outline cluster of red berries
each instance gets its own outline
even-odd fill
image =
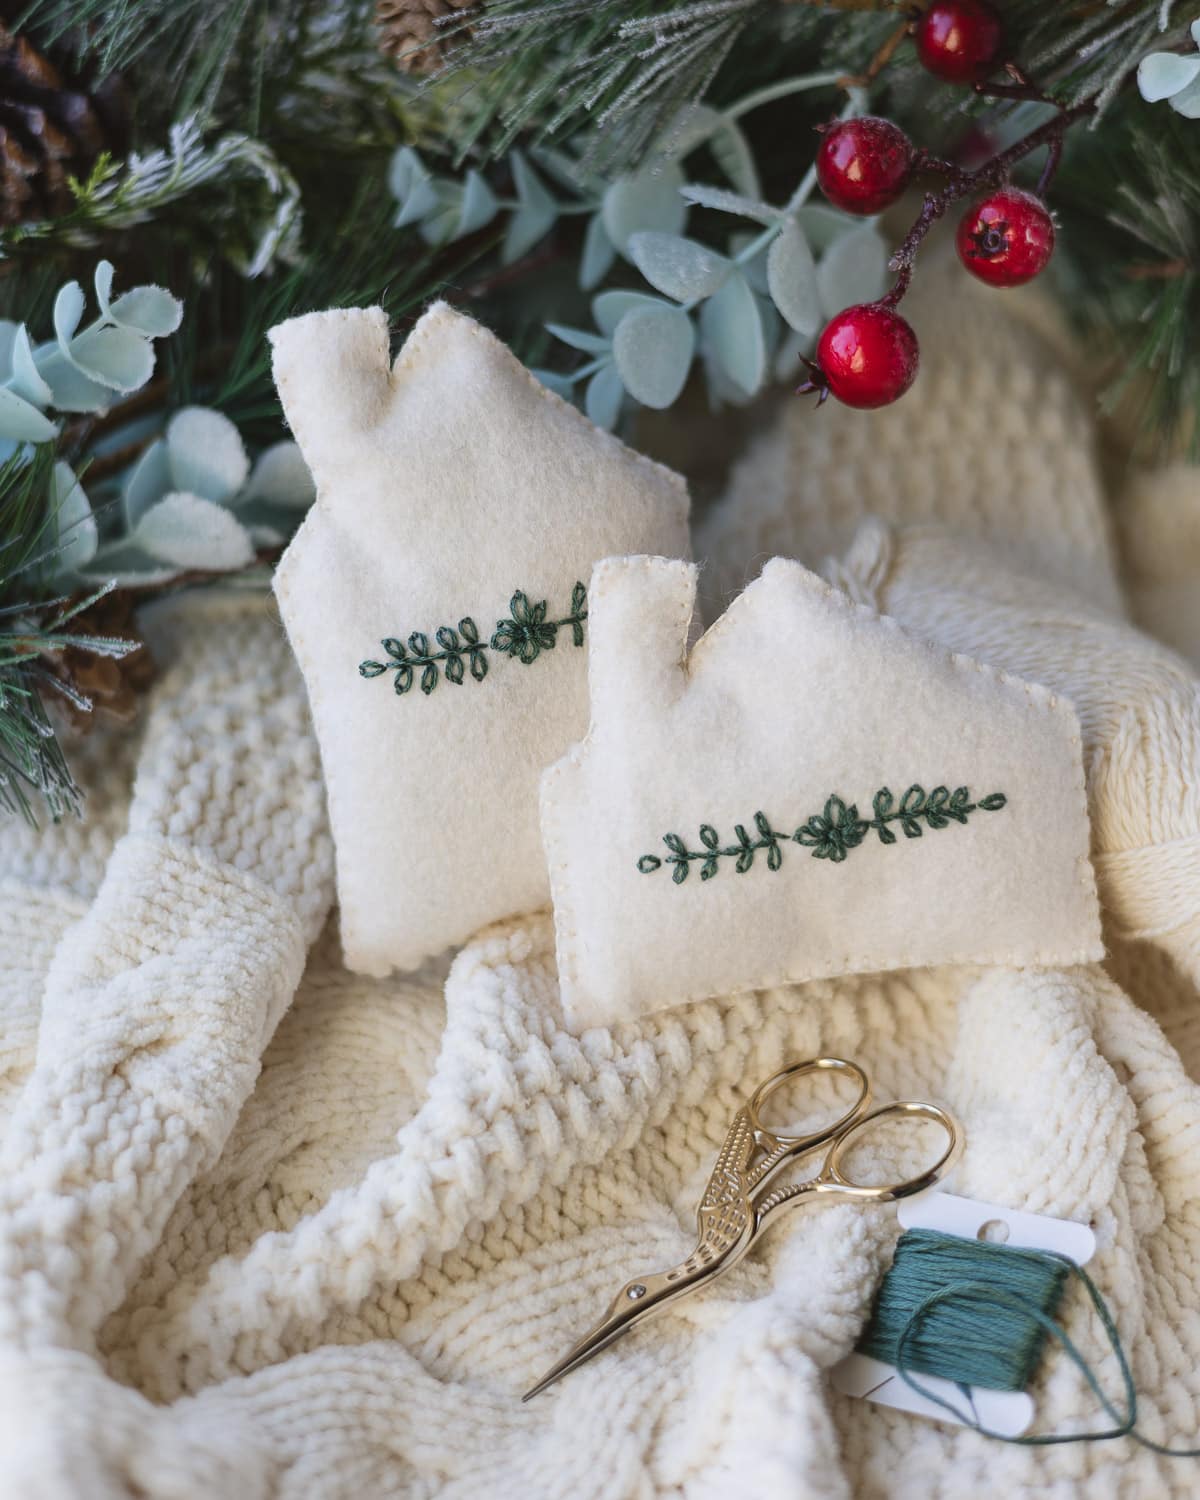
[[[903,289],[878,302],[849,307],[832,319],[818,339],[813,383],[848,405],[868,409],[888,404],[906,392],[917,374],[919,352],[913,328],[893,308]],[[818,183],[831,203],[848,213],[872,215],[896,201],[925,160],[903,131],[885,118],[861,117],[841,122],[825,131],[816,161]],[[1055,235],[1052,218],[1038,196],[1004,185],[975,202],[960,221],[955,242],[965,269],[993,287],[1015,287],[1037,276],[1051,258]],[[959,83],[977,83],[997,64],[1002,40],[999,18],[986,0],[934,0],[916,23],[914,37],[920,62],[935,75]]]

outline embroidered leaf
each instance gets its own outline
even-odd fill
[[[861,845],[870,829],[874,829],[882,845],[896,845],[898,839],[888,823],[899,821],[908,838],[922,837],[922,818],[930,829],[946,829],[951,820],[965,824],[976,807],[993,812],[1006,806],[1006,795],[996,792],[973,804],[967,787],[959,787],[952,793],[943,784],[927,794],[920,784],[912,784],[904,794],[897,809],[891,789],[882,786],[872,798],[873,818],[861,819],[856,803],[848,803],[836,792],[827,798],[822,812],[811,816],[791,834],[791,840],[810,849],[813,857],[840,865],[851,851]],[[722,848],[719,832],[711,823],[699,825],[700,850],[691,851],[680,834],[664,834],[663,842],[671,852],[666,862],[674,866],[673,882],[682,883],[693,860],[701,861],[701,879],[705,882],[717,874],[721,858],[733,858],[735,871],[742,875],[752,868],[757,851],[766,849],[768,870],[776,873],[783,865],[782,835],[775,831],[765,813],[760,810],[752,818],[758,838],[751,838],[744,824],[734,824],[734,843]],[[641,873],[654,873],[663,861],[647,854],[639,859],[636,866]]]
[[[428,636],[419,630],[411,633],[406,644],[392,636],[381,641],[390,661],[383,663],[368,661],[360,664],[360,675],[369,679],[390,670],[396,672],[395,691],[403,696],[411,687],[418,668],[422,693],[431,694],[442,676],[455,685],[463,684],[468,663],[473,681],[482,682],[489,672],[488,650],[494,650],[515,657],[528,666],[543,652],[555,647],[558,629],[570,625],[575,646],[584,645],[584,622],[587,618],[586,587],[578,580],[571,590],[571,613],[560,620],[547,620],[549,604],[544,599],[533,604],[521,589],[514,592],[510,600],[511,618],[498,620],[496,631],[487,643],[481,641],[475,620],[467,615],[459,620],[457,629],[447,625],[437,627],[434,633],[437,649],[432,649]]]

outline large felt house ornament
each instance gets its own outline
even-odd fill
[[[589,586],[591,727],[587,737],[542,777],[542,829],[551,870],[563,1005],[573,1027],[606,1024],[690,1000],[822,976],[942,964],[1069,965],[1102,958],[1078,724],[1073,708],[1048,691],[921,642],[790,561],[775,559],[687,653],[697,570],[685,563],[644,556],[600,562]]]
[[[596,559],[635,551],[687,556],[687,495],[682,479],[628,449],[539,384],[489,332],[443,304],[424,314],[392,367],[383,310],[330,311],[293,319],[272,330],[275,378],[287,418],[315,480],[318,498],[276,572],[276,589],[283,618],[305,676],[322,754],[336,851],[343,946],[348,967],[374,975],[415,966],[491,921],[546,905],[550,893],[538,826],[538,774],[587,729],[588,579]]]

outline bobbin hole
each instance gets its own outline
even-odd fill
[[[991,1219],[982,1224],[977,1231],[976,1238],[981,1241],[992,1243],[1006,1243],[1010,1236],[1009,1225],[1002,1219]]]

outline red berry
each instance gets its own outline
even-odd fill
[[[965,267],[981,280],[992,286],[1006,288],[1024,284],[1039,274],[1049,261],[1055,244],[1055,231],[1052,219],[1044,204],[1031,193],[1015,188],[1005,188],[990,195],[973,206],[962,219],[957,230],[956,243],[959,256]]]
[[[890,404],[906,392],[916,376],[920,355],[915,333],[904,318],[879,302],[852,306],[839,313],[827,324],[818,341],[815,361],[820,373],[820,383],[846,405],[857,408],[874,408]]]
[[[935,0],[918,21],[915,36],[919,59],[925,68],[940,78],[957,83],[971,83],[986,75],[999,54],[1002,37],[1001,23],[994,9],[983,0]]]
[[[911,143],[903,131],[888,120],[868,116],[840,121],[825,132],[816,160],[817,177],[822,190],[831,203],[848,213],[867,215],[877,213],[897,199],[907,186],[912,173],[914,151]]]

